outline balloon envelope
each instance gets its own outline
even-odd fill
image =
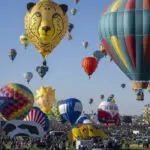
[[[33,76],[32,72],[28,72],[24,74],[25,81],[26,80],[29,84],[30,80],[34,77]]]
[[[100,60],[100,59],[104,57],[106,55],[102,52],[100,51],[96,51],[93,53],[93,57],[97,59],[98,63]]]
[[[84,120],[88,120],[90,118],[88,116],[84,115],[85,116],[80,116],[78,120],[77,119],[77,123],[82,124],[83,124]]]
[[[68,20],[66,12],[67,12],[68,8],[68,6],[64,4],[62,4],[60,5],[52,1],[42,0],[39,1],[39,2],[35,4],[33,3],[28,3],[27,6],[27,12],[25,18],[25,26],[26,32],[30,40],[45,60],[47,57],[61,41],[65,35],[66,31],[67,33],[68,25]]]
[[[118,106],[117,107],[116,103],[109,101],[111,102],[106,101],[102,101],[104,102],[101,102],[98,108],[98,119],[100,122],[109,124],[110,123],[118,124],[120,121],[119,117],[119,113]]]
[[[24,34],[20,36],[20,41],[24,46],[26,48],[30,42],[29,37],[25,34]]]
[[[73,125],[80,116],[82,112],[82,105],[81,101],[75,98],[69,98],[71,99],[67,99],[60,103],[59,107],[59,111],[61,115]]]
[[[91,57],[88,57],[84,58],[82,62],[82,66],[84,70],[89,76],[93,74],[97,67],[98,63],[98,62],[95,58]]]
[[[72,8],[71,11],[72,15],[76,15],[77,11],[77,9],[76,8]]]
[[[36,102],[41,108],[41,109],[44,113],[48,113],[50,110],[54,102],[56,101],[55,96],[55,89],[54,89],[51,87],[50,86],[46,87],[42,86],[40,89],[36,90],[36,97],[35,95]]]
[[[10,49],[8,54],[9,58],[13,61],[15,58],[17,54],[17,51],[14,49]]]
[[[87,41],[84,41],[82,44],[84,48],[87,48],[89,44],[88,43]]]
[[[31,121],[35,122],[41,126],[44,130],[45,131],[49,130],[50,124],[49,125],[49,120],[45,113],[44,113],[37,107],[33,107],[28,114],[24,119],[24,121]]]
[[[74,27],[75,26],[71,23],[69,23],[68,30],[68,32],[71,32]]]
[[[34,102],[34,98],[33,94],[30,90],[29,88],[25,87],[25,86],[20,84],[16,84],[12,83],[5,86],[0,89],[0,112],[2,115],[6,120],[19,119],[23,119],[28,113],[32,107]]]
[[[149,61],[150,57],[149,48],[150,38],[149,25],[150,27],[149,15],[146,13],[150,10],[145,0],[137,0],[131,1],[133,0],[125,1],[127,0],[120,1],[122,0],[117,0],[113,2],[113,3],[106,7],[106,8],[101,16],[99,24],[99,36],[102,43],[111,57],[119,67],[131,80],[136,81],[141,84],[140,88],[144,88],[143,89],[147,88],[148,83],[144,82],[150,80],[150,65]],[[135,87],[138,89],[140,87]]]

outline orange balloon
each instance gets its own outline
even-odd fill
[[[89,78],[91,74],[92,75],[95,71],[97,67],[98,63],[99,62],[95,59],[97,58],[91,57],[87,57],[85,58],[84,58],[82,62],[82,66],[84,69],[84,70],[89,76]]]

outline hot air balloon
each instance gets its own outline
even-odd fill
[[[107,139],[107,136],[102,129],[96,129],[94,126],[90,125],[83,125],[78,128],[73,128],[72,131],[72,141],[78,140],[79,139],[84,140],[88,140],[99,137],[101,139]]]
[[[25,34],[24,34],[20,36],[20,41],[24,46],[25,48],[25,50],[30,42],[29,37]]]
[[[77,121],[78,124],[86,124],[91,123],[91,122],[88,116],[84,115],[85,116],[80,116],[78,120]]]
[[[38,138],[39,138],[39,139],[44,137],[44,134],[45,136],[47,132],[45,132],[41,126],[42,125],[40,125],[35,122],[31,121],[15,120],[9,120],[11,121],[7,121],[3,128],[3,132],[5,133],[5,136],[10,137],[8,138],[13,139],[17,137],[17,136],[20,137],[20,136],[34,138],[32,139]]]
[[[99,96],[101,97],[99,98],[104,99],[104,95],[103,94]]]
[[[90,106],[94,101],[92,98],[90,98],[89,102]]]
[[[36,102],[41,108],[41,109],[44,113],[48,113],[50,110],[52,106],[56,99],[55,98],[55,90],[51,87],[50,86],[46,87],[42,86],[40,89],[36,90],[36,97],[35,95]]]
[[[82,62],[82,66],[85,72],[88,74],[89,78],[91,78],[89,77],[93,74],[97,67],[98,63],[98,61],[93,57],[88,57],[84,58]]]
[[[76,8],[72,8],[71,10],[71,14],[74,15],[76,15],[77,11],[77,9]]]
[[[50,126],[49,121],[49,120],[46,114],[41,111],[40,108],[36,107],[33,107],[28,114],[24,119],[24,121],[30,121],[35,122],[41,126],[44,130],[44,131],[48,131]]]
[[[126,84],[122,83],[121,86],[123,88],[127,87],[126,86]]]
[[[101,59],[105,56],[104,53],[103,53],[99,51],[94,51],[93,56],[93,57],[97,59],[98,63],[100,60]]]
[[[86,50],[89,44],[87,41],[83,41],[82,45]]]
[[[76,5],[79,1],[80,0],[74,0],[74,2]]]
[[[119,112],[118,107],[115,102],[109,101],[108,100],[106,101],[101,102],[98,108],[98,120],[102,123],[106,124],[107,125],[118,125],[120,123]]]
[[[69,23],[68,30],[68,32],[71,32],[74,27],[75,26],[71,23]]]
[[[80,116],[82,112],[82,105],[81,101],[75,98],[71,98],[67,99],[61,102],[59,106],[59,111],[62,116],[73,125]]]
[[[68,40],[72,40],[72,38],[71,34],[67,34],[67,38]]]
[[[46,62],[45,60],[41,66],[37,66],[36,69],[37,72],[42,79],[44,76],[45,76],[49,69],[46,63]]]
[[[12,61],[12,63],[15,58],[17,54],[16,50],[14,49],[10,49],[8,55],[9,57]]]
[[[109,62],[112,62],[113,60],[114,59],[110,57],[109,60]]]
[[[65,35],[66,31],[67,33],[68,25],[68,20],[66,12],[67,12],[68,8],[68,6],[64,4],[58,4],[49,0],[41,0],[36,4],[32,2],[27,4],[27,12],[25,18],[25,25],[26,33],[28,36],[30,40],[37,49],[44,59],[48,58],[47,57],[61,41]]]
[[[24,77],[28,84],[30,81],[33,77],[33,76],[32,72],[28,72],[24,74]]]
[[[60,123],[65,123],[66,121],[62,116],[59,111],[59,106],[61,102],[62,101],[56,101],[52,106],[51,110],[53,114],[57,121],[62,122]]]
[[[0,89],[0,112],[5,120],[22,119],[26,116],[32,107],[34,102],[34,97],[32,92],[28,88],[23,85],[19,84],[15,84],[14,83],[6,85]]]
[[[110,102],[115,102],[115,98],[114,100],[115,95],[113,94],[112,94],[108,97],[107,101]]]
[[[150,65],[149,60],[150,56],[149,49],[150,36],[149,27],[150,25],[149,16],[147,13],[150,9],[148,3],[148,1],[144,0],[136,0],[132,1],[132,0],[127,1],[115,0],[111,5],[107,6],[102,15],[100,20],[99,27],[99,34],[100,40],[106,49],[108,54],[109,54],[122,71],[127,75],[130,80],[132,80],[132,85],[133,89],[142,91],[137,94],[141,95],[141,99],[143,94],[142,90],[147,88],[148,84],[148,82],[150,79]]]
[[[100,46],[100,50],[106,57],[107,53],[107,52],[105,48],[101,43]]]

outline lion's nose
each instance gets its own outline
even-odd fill
[[[43,26],[42,29],[43,30],[47,33],[51,28],[47,26]]]

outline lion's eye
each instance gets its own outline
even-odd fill
[[[60,14],[57,13],[53,14],[53,18],[57,18],[59,15]]]
[[[41,17],[41,13],[39,12],[37,12],[35,13],[36,17]]]

